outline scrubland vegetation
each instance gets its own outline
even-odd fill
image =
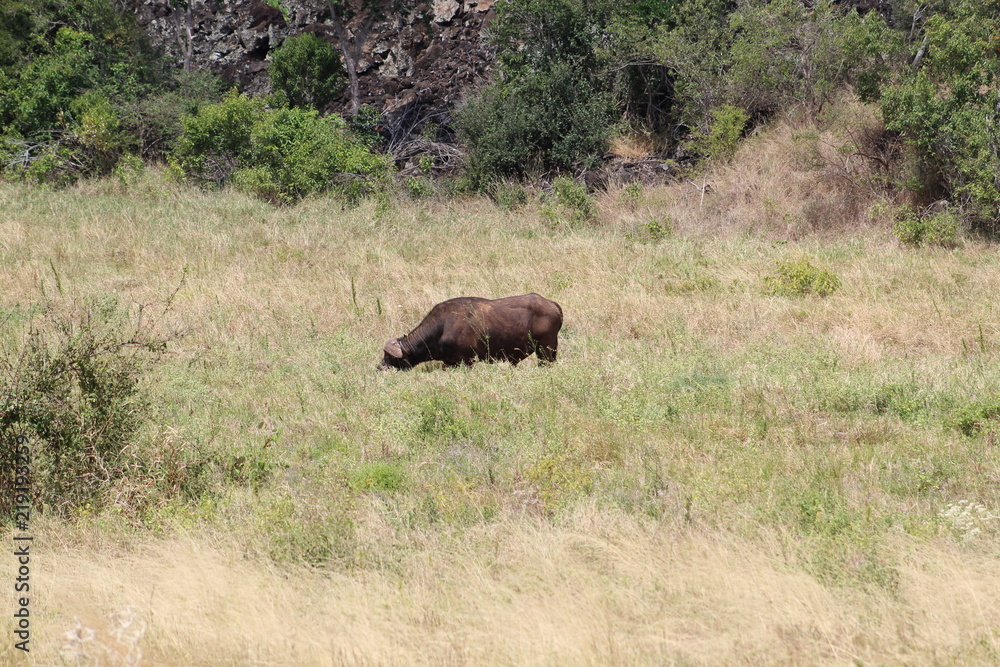
[[[877,191],[874,168],[842,160],[858,119],[876,120],[871,110],[846,97],[814,121],[779,118],[697,177],[713,186],[704,195],[687,182],[655,187],[632,185],[582,197],[567,184],[547,194],[509,184],[502,206],[486,197],[365,200],[353,208],[330,196],[282,207],[229,190],[213,194],[177,183],[158,170],[54,190],[9,183],[0,186],[5,417],[30,432],[36,450],[32,664],[280,664],[993,663],[997,660],[1000,377],[997,372],[999,267],[993,244],[960,226],[948,243],[907,244],[896,231],[909,210]],[[529,291],[556,299],[567,313],[557,364],[376,372],[382,342],[413,327],[434,303],[457,294],[499,296]],[[54,380],[30,385],[40,367]],[[3,660],[21,659],[7,641]]]
[[[1000,659],[1000,403],[997,222],[995,10],[990,2],[886,3],[881,15],[822,1],[629,3],[523,0],[499,3],[487,38],[497,49],[497,75],[446,122],[413,127],[427,145],[458,136],[464,165],[450,173],[431,152],[400,176],[378,110],[363,106],[347,120],[320,108],[346,85],[334,50],[312,36],[288,41],[272,58],[274,96],[251,98],[202,73],[172,71],[156,58],[133,23],[100,0],[59,4],[7,3],[0,38],[0,467],[0,508],[13,511],[13,438],[23,433],[32,445],[32,652],[0,642],[2,661],[35,664],[996,664]],[[376,372],[384,340],[410,331],[436,302],[459,295],[498,297],[531,291],[559,302],[565,314],[557,364]],[[616,182],[592,192],[579,176],[611,159],[652,156],[670,159],[667,183]]]
[[[995,230],[1000,213],[998,187],[996,9],[991,2],[887,0],[869,11],[848,0],[733,2],[716,1],[500,0],[482,38],[496,54],[493,76],[468,88],[458,109],[412,111],[407,121],[359,102],[356,77],[343,70],[359,57],[349,44],[333,44],[308,32],[288,38],[268,55],[272,94],[251,98],[207,72],[180,70],[152,46],[133,16],[108,0],[69,0],[64,3],[3,0],[0,30],[0,173],[5,179],[65,186],[87,176],[127,176],[144,164],[168,164],[177,176],[210,188],[231,186],[269,201],[289,204],[321,192],[349,201],[384,191],[398,162],[420,170],[407,186],[416,193],[430,188],[424,176],[450,171],[449,190],[487,192],[508,180],[574,176],[607,163],[610,148],[632,146],[624,155],[669,157],[685,169],[705,158],[728,159],[742,138],[791,110],[815,119],[848,89],[875,108],[882,121],[880,132],[857,144],[856,158],[880,165],[893,188],[911,193],[921,207],[940,200],[953,204],[952,215],[968,225]],[[405,8],[386,0],[327,0],[328,19],[338,25],[352,17],[389,17]],[[347,118],[331,111],[351,79]],[[441,140],[453,149],[430,149]]]

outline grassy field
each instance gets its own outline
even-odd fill
[[[190,482],[200,460],[209,471],[185,492],[127,493],[128,479],[107,491],[121,502],[35,519],[31,659],[3,642],[0,661],[35,664],[554,664],[994,664],[1000,660],[1000,408],[1000,258],[994,245],[966,236],[955,249],[903,247],[890,232],[885,203],[839,160],[836,132],[787,123],[745,143],[735,160],[696,179],[713,185],[703,197],[691,184],[603,193],[590,220],[537,201],[509,212],[482,198],[343,208],[327,199],[281,210],[235,194],[202,193],[170,184],[154,172],[128,185],[109,181],[53,192],[0,183],[0,306],[10,309],[45,300],[71,303],[111,293],[127,303],[154,303],[177,294],[156,327],[186,331],[142,380],[154,407],[134,446]],[[532,291],[558,301],[566,314],[557,364],[485,365],[447,371],[432,365],[406,373],[375,371],[385,339],[408,332],[437,301],[460,295],[498,297]],[[832,274],[840,286],[824,298],[782,283],[781,266]]]

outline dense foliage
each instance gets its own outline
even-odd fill
[[[683,0],[661,3],[590,0],[510,0],[497,4],[497,17],[486,34],[498,51],[499,75],[491,86],[472,99],[459,116],[460,133],[469,146],[471,167],[479,182],[483,175],[521,175],[534,171],[592,166],[611,134],[616,117],[634,127],[677,138],[692,156],[726,153],[730,146],[716,147],[716,136],[724,135],[723,145],[732,142],[749,122],[760,123],[781,110],[801,106],[815,115],[845,86],[863,78],[882,62],[864,46],[883,40],[886,26],[879,14],[846,12],[829,0],[804,5],[800,0],[774,0],[764,3],[732,3],[719,0]],[[554,150],[569,125],[578,137],[569,150]],[[734,135],[733,122],[744,118]]]
[[[180,115],[207,100],[217,100],[221,89],[213,76],[172,71],[154,50],[130,14],[122,13],[110,0],[71,0],[61,3],[32,0],[17,2],[3,1],[4,22],[0,30],[0,156],[4,173],[12,177],[24,177],[41,182],[64,183],[86,175],[107,175],[124,155],[134,154],[153,159],[168,150],[178,131]]]
[[[1,1],[5,19],[0,31],[0,164],[5,176],[61,185],[85,176],[110,174],[124,158],[154,160],[171,155],[184,174],[199,182],[229,183],[274,201],[287,201],[330,188],[338,174],[363,175],[386,172],[386,162],[349,137],[339,117],[321,118],[316,111],[265,108],[265,101],[232,95],[223,102],[219,79],[205,72],[183,72],[172,68],[150,45],[131,14],[122,11],[110,0],[70,0],[66,3]],[[344,87],[343,70],[331,46],[313,35],[301,35],[275,51],[275,83],[287,101],[296,106],[323,106]],[[351,192],[363,192],[361,185],[353,182],[346,188]]]
[[[344,177],[340,190],[347,196],[353,196],[361,186],[356,177],[376,179],[389,173],[389,165],[386,158],[373,152],[346,130],[346,122],[337,116],[320,116],[317,111],[294,108],[271,108],[265,98],[253,98],[232,92],[221,103],[205,106],[197,113],[186,116],[182,122],[182,132],[172,156],[173,162],[185,175],[202,184],[223,185],[231,182],[238,188],[277,203],[286,203],[332,188],[339,175]]]
[[[848,89],[880,107],[885,132],[902,140],[903,151],[879,156],[896,162],[885,187],[922,204],[947,199],[961,219],[993,224],[1000,218],[1000,140],[997,135],[1000,4],[994,0],[929,1],[885,0],[876,11],[847,0],[668,0],[499,0],[483,37],[497,51],[493,82],[470,96],[457,113],[455,127],[465,146],[468,182],[487,189],[499,179],[596,168],[617,134],[637,133],[650,138],[652,151],[688,164],[704,157],[726,159],[746,132],[782,112],[822,115],[831,101]],[[333,186],[331,157],[311,159],[312,168],[301,169],[305,154],[335,135],[346,136],[337,122],[286,110],[268,117],[279,135],[320,128],[314,139],[299,138],[262,156],[223,151],[190,128],[180,145],[182,117],[198,117],[202,106],[220,103],[222,87],[210,74],[176,71],[156,53],[131,16],[109,0],[0,0],[0,156],[4,175],[55,183],[111,172],[126,154],[153,161],[173,152],[184,172],[199,181],[232,182],[272,199],[287,201]],[[350,83],[352,105],[358,103],[357,65],[362,54],[361,34],[340,45],[340,54],[323,38],[308,33],[290,38],[273,51],[270,72],[278,106],[323,110]],[[334,28],[361,11],[363,3],[332,4]],[[384,3],[363,24],[367,32],[392,9]],[[264,160],[251,170],[247,159]],[[366,166],[345,173],[368,173]]]
[[[950,198],[975,220],[995,223],[1000,217],[1000,130],[1000,99],[997,88],[1000,71],[1000,3],[969,0],[954,2],[936,2],[923,24],[923,36],[913,64],[882,84],[880,104],[887,126],[906,137],[917,161],[916,181],[912,186],[932,196]]]
[[[344,69],[333,47],[326,41],[312,33],[306,33],[286,40],[273,54],[269,73],[274,89],[284,93],[291,105],[321,109],[334,99],[347,85]]]
[[[604,150],[610,134],[611,105],[608,97],[568,63],[555,63],[546,71],[531,72],[508,82],[494,84],[461,109],[458,117],[460,134],[470,148],[468,162],[473,182],[484,185],[493,176],[521,175],[551,168],[571,168],[578,165],[595,166]]]
[[[817,117],[831,101],[852,87],[864,100],[878,102],[887,132],[902,137],[905,152],[889,156],[900,165],[889,187],[925,203],[949,199],[967,220],[990,222],[1000,219],[1000,140],[996,128],[1000,3],[975,1],[915,3],[905,0],[884,2],[878,11],[860,11],[851,2],[786,0],[731,2],[727,0],[681,0],[659,3],[592,0],[501,0],[487,36],[498,52],[499,73],[491,85],[471,99],[459,115],[460,134],[468,145],[472,182],[486,185],[495,177],[592,167],[620,119],[620,130],[636,129],[659,136],[661,150],[686,160],[729,156],[743,133],[780,113],[791,111]]]
[[[494,176],[522,175],[554,168],[569,169],[580,165],[593,166],[603,152],[610,134],[611,108],[608,97],[599,84],[596,36],[607,15],[583,0],[524,0],[520,2],[497,3],[497,17],[490,26],[488,38],[498,47],[500,76],[461,110],[458,117],[459,134],[469,148],[470,175],[475,184],[484,185]]]

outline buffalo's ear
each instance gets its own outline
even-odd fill
[[[388,340],[384,346],[383,351],[387,354],[397,359],[403,359],[403,352],[398,338],[394,338],[389,340]]]

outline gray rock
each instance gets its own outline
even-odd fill
[[[469,86],[484,81],[492,66],[492,52],[480,42],[480,31],[495,0],[434,0],[409,7],[403,12],[386,17],[371,30],[362,49],[360,66],[361,101],[382,110],[416,103],[441,108],[452,106]],[[209,69],[238,84],[246,92],[254,94],[270,92],[267,68],[272,52],[289,37],[310,31],[338,46],[326,4],[322,1],[282,0],[280,9],[258,0],[192,0],[189,11],[172,5],[170,0],[125,0],[154,42],[181,68],[187,62],[192,69]],[[330,111],[344,111],[350,105],[346,94],[332,104]],[[402,99],[399,92],[414,89],[412,78],[421,79],[419,88]],[[346,29],[353,35],[358,26],[349,24]]]

